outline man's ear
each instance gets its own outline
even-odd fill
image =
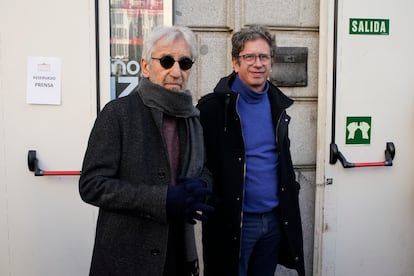
[[[239,59],[235,57],[232,57],[232,61],[233,69],[237,74],[240,66]]]
[[[148,78],[149,76],[149,63],[143,58],[141,58],[141,73],[143,77]]]

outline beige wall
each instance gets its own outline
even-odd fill
[[[87,275],[89,266],[94,233],[95,216],[94,209],[81,202],[78,191],[78,176],[56,177],[36,177],[28,169],[27,160],[28,150],[37,150],[40,168],[47,170],[79,170],[91,126],[96,114],[94,1],[77,0],[71,1],[10,1],[0,0],[0,275],[26,275],[35,276],[58,275]],[[56,57],[62,60],[61,98],[63,102],[59,105],[39,105],[26,103],[26,95],[27,61],[29,56],[40,57]]]

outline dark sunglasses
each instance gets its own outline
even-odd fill
[[[159,60],[159,61],[161,65],[164,69],[169,69],[173,66],[176,61],[172,56],[168,55],[167,55],[160,58],[150,57],[155,60]],[[190,69],[192,66],[194,62],[194,61],[187,57],[183,57],[177,61],[179,65],[180,69],[185,71]]]

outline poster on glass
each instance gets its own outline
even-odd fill
[[[111,81],[110,90],[112,99],[128,95],[136,88],[139,82],[140,70],[140,61],[144,37],[157,25],[172,25],[172,1],[154,0],[110,0],[110,45],[111,67]]]

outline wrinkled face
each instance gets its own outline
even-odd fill
[[[244,47],[240,53],[238,58],[234,56],[232,59],[233,67],[236,73],[238,73],[240,80],[252,90],[258,92],[263,91],[266,81],[269,77],[271,70],[271,58],[267,59],[271,54],[271,50],[269,45],[264,39],[258,39],[249,41],[244,44]],[[255,55],[254,60],[252,63],[248,61],[241,56],[248,56]],[[261,56],[266,58],[258,58]]]
[[[152,56],[153,60],[149,61],[142,59],[141,60],[142,75],[154,83],[171,90],[182,91],[186,89],[188,80],[191,70],[192,69],[185,70],[181,69],[178,61],[184,58],[192,58],[190,47],[183,38],[178,38],[168,45],[162,37],[154,46]],[[175,61],[171,68],[166,69],[161,64],[160,58],[161,58],[166,56],[171,56]]]

